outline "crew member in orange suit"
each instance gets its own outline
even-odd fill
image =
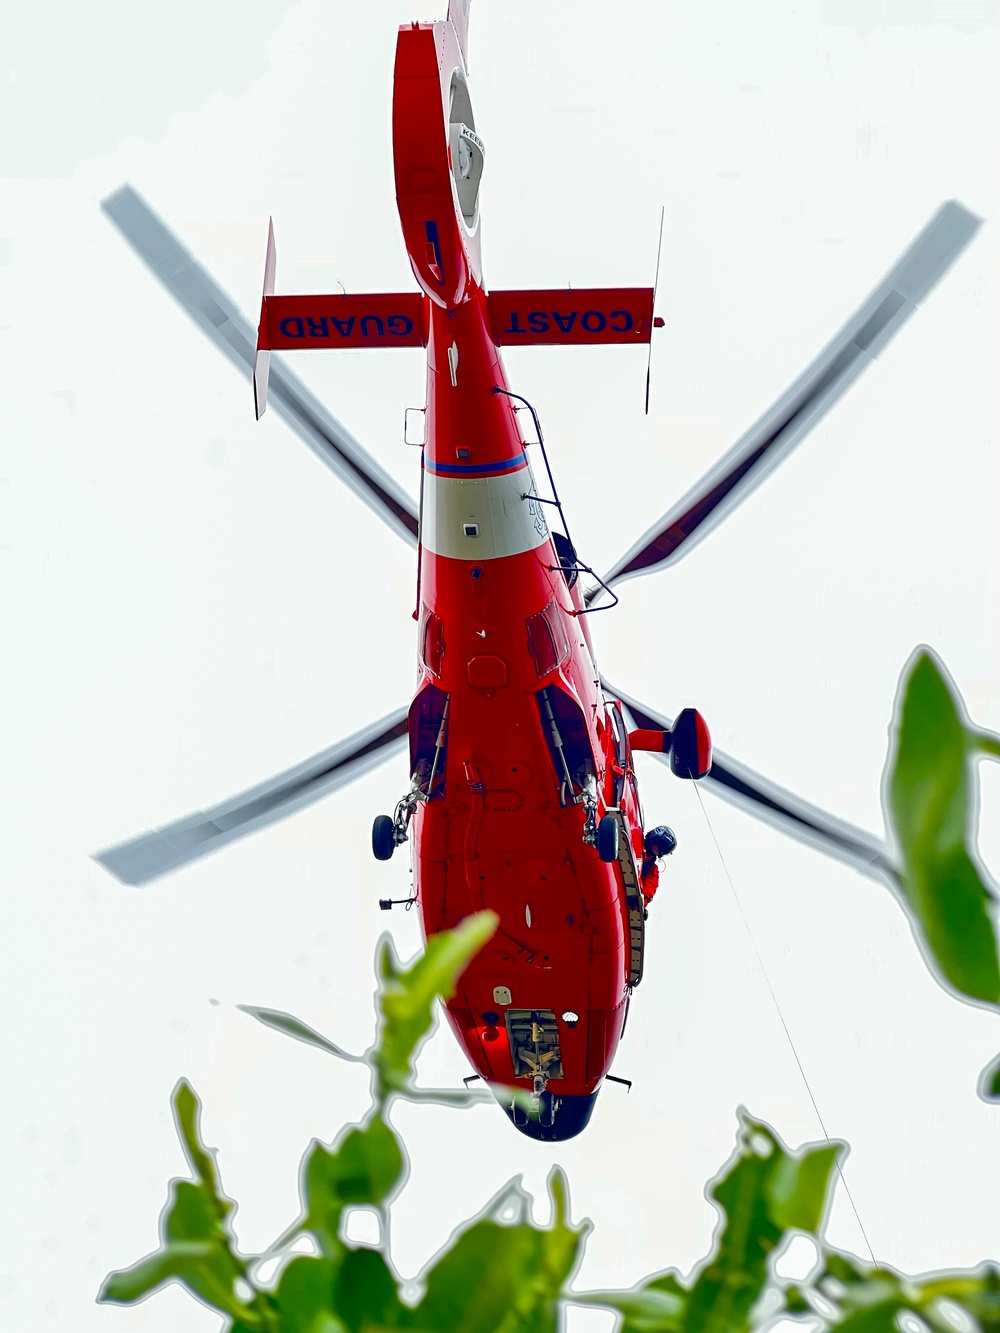
[[[641,887],[644,904],[644,915],[648,915],[648,907],[656,893],[659,882],[659,874],[658,859],[671,854],[677,846],[677,841],[673,832],[669,827],[660,825],[654,828],[645,835],[644,843],[645,853],[641,868]]]

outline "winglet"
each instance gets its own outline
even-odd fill
[[[466,70],[468,72],[468,35],[469,19],[472,0],[449,0],[447,19],[454,25]]]
[[[276,266],[276,250],[274,238],[273,219],[269,218],[268,238],[260,319],[253,373],[253,383],[256,419],[260,420],[266,408],[268,385],[270,352],[266,338],[266,300],[274,293]]]

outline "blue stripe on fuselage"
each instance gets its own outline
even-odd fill
[[[463,464],[440,463],[425,458],[424,465],[427,470],[437,475],[450,476],[487,476],[503,472],[512,472],[527,466],[527,457],[523,453],[519,457],[491,463]]]

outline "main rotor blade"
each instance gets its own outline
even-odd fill
[[[102,202],[103,210],[158,279],[209,338],[248,379],[252,376],[257,333],[226,292],[221,289],[131,186],[125,185]],[[411,498],[341,423],[334,418],[277,356],[272,356],[267,400],[317,456],[382,518],[390,527],[413,546],[417,543],[417,510]]]
[[[292,768],[208,810],[196,812],[169,825],[100,852],[93,858],[125,884],[141,885],[205,855],[253,831],[271,825],[344,786],[380,764],[406,743],[408,708],[403,708]]]
[[[620,559],[603,581],[609,584],[668,565],[687,553],[763,481],[822,417],[888,343],[969,242],[982,221],[953,200],[943,205],[868,299],[781,398],[736,443],[719,462]],[[599,587],[588,592],[587,603],[598,600],[603,590]]]
[[[728,756],[713,749],[712,770],[699,782],[713,793],[780,831],[848,865],[880,883],[898,887],[898,880],[887,845],[876,836],[822,810]],[[604,681],[604,690],[621,701],[639,728],[669,729],[672,723],[668,719],[614,689]],[[656,758],[669,763],[668,755],[654,754]]]

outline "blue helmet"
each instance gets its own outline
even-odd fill
[[[666,826],[660,824],[645,834],[645,850],[647,856],[658,857],[669,855],[674,851],[677,845],[677,840],[672,830]]]

